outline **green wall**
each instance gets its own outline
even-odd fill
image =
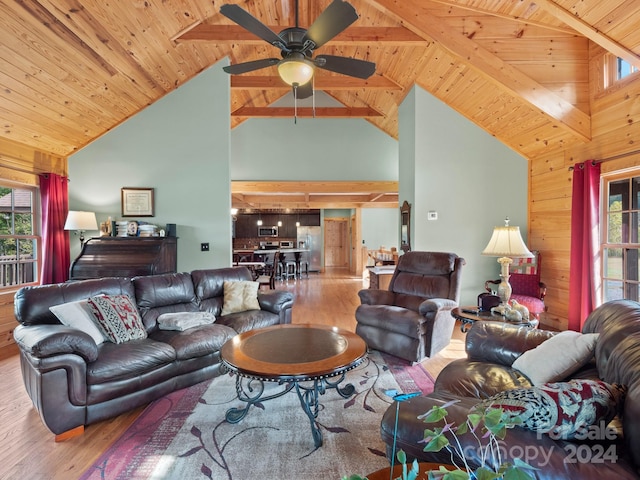
[[[229,107],[230,101],[229,78],[218,63],[90,144],[69,158],[69,186],[70,210],[94,210],[100,223],[108,218],[121,219],[120,187],[155,187],[155,218],[140,218],[163,227],[168,223],[177,223],[178,249],[178,271],[188,271],[199,268],[214,268],[231,265],[230,175],[230,124]],[[79,244],[72,239],[72,259],[78,255]],[[210,242],[210,252],[200,252],[201,242]]]
[[[475,305],[477,295],[483,291],[485,280],[499,277],[499,266],[496,258],[480,256],[489,240],[495,225],[503,225],[506,215],[511,219],[511,225],[519,225],[526,243],[528,179],[528,165],[526,159],[511,150],[492,136],[422,89],[416,86],[400,107],[400,162],[401,202],[405,194],[409,199],[413,190],[415,196],[412,205],[412,250],[453,252],[465,258],[466,262],[463,272],[461,303]],[[438,220],[428,220],[429,212],[437,212]]]

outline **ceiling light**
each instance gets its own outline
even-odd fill
[[[285,58],[278,63],[278,72],[283,81],[289,85],[297,84],[299,86],[303,85],[309,82],[313,76],[314,71],[312,62],[307,59],[302,53],[294,52]]]

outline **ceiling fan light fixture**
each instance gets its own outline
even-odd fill
[[[297,53],[293,53],[278,63],[278,72],[283,81],[289,85],[293,86],[294,84],[303,85],[307,83],[312,79],[314,72],[313,63],[305,58],[304,54]]]

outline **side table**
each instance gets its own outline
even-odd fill
[[[474,306],[465,306],[452,309],[451,314],[454,318],[462,322],[461,331],[465,334],[476,321],[494,321],[512,324],[513,325],[535,328],[538,326],[539,322],[537,319],[533,318],[525,322],[511,322],[503,316],[499,314],[495,314],[490,311],[483,311]]]

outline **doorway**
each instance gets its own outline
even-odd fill
[[[349,267],[348,230],[348,223],[349,219],[346,218],[324,219],[325,242],[324,240],[325,250],[324,256],[326,267]]]

